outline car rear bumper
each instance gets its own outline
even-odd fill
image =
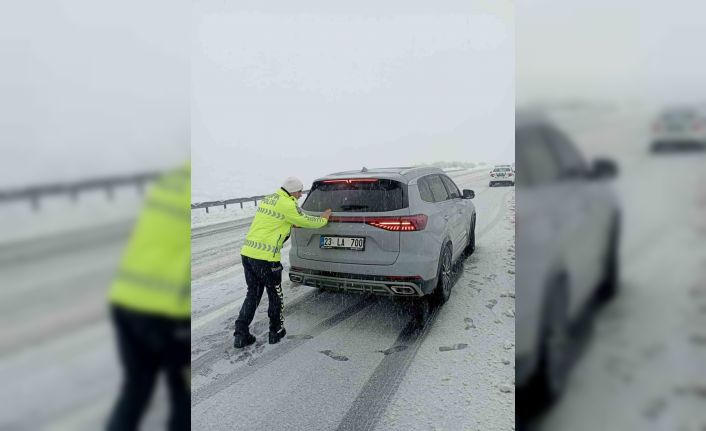
[[[373,294],[386,296],[407,297],[420,297],[431,292],[436,284],[436,279],[426,280],[416,276],[408,277],[340,273],[292,267],[289,272],[289,278],[293,282],[323,289]]]

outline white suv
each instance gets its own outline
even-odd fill
[[[317,214],[327,208],[332,208],[333,212],[327,225],[319,230],[293,228],[289,278],[294,282],[324,289],[413,298],[425,301],[429,299],[440,304],[448,300],[452,286],[450,272],[455,262],[472,253],[475,247],[476,210],[472,200],[475,193],[471,190],[459,190],[455,183],[439,168],[388,168],[343,172],[329,175],[315,181],[302,207],[303,211]]]
[[[523,175],[518,184],[516,244],[516,287],[517,303],[516,326],[516,379],[518,387],[532,396],[533,402],[546,406],[561,394],[570,366],[569,329],[594,298],[608,299],[615,294],[618,286],[618,248],[620,228],[620,209],[610,181],[618,172],[612,160],[596,159],[589,165],[571,141],[542,114],[517,113],[516,120],[516,157]]]
[[[672,108],[663,110],[652,124],[652,138],[651,151],[655,153],[670,150],[701,150],[706,149],[706,114],[703,109],[692,108],[688,107]]]

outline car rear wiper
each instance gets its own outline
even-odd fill
[[[345,211],[348,210],[362,210],[370,208],[366,205],[361,205],[349,204],[347,205],[341,205],[341,209]]]

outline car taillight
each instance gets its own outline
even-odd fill
[[[357,223],[364,223],[379,228],[390,231],[406,232],[411,231],[418,231],[423,230],[426,226],[428,219],[427,215],[419,214],[418,215],[402,216],[361,217],[331,216],[328,222]]]
[[[653,130],[654,132],[658,132],[660,131],[662,127],[660,122],[654,122],[653,125]]]
[[[490,175],[491,177],[495,177],[495,173],[493,172],[491,172]]]
[[[704,123],[700,121],[695,121],[692,126],[693,130],[698,131],[700,131],[704,129]]]
[[[513,174],[514,173],[510,172],[506,175],[511,176],[513,176]]]

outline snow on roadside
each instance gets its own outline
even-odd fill
[[[251,201],[250,203],[244,203],[244,208],[241,210],[238,204],[231,205],[224,209],[223,207],[215,207],[209,208],[209,213],[206,213],[205,209],[195,209],[191,211],[191,223],[192,229],[207,226],[224,222],[246,219],[254,216],[257,208]]]

